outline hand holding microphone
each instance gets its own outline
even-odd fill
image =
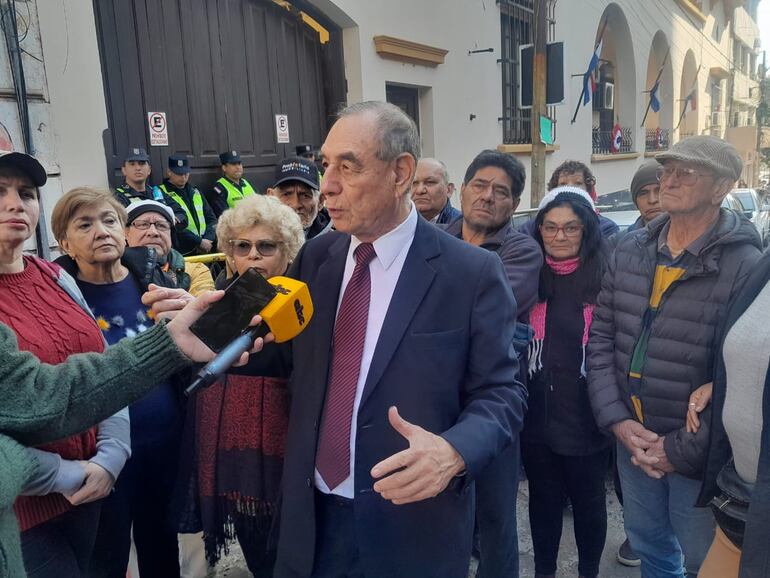
[[[226,289],[226,294],[189,329],[218,354],[213,360],[201,369],[193,382],[184,392],[189,396],[200,388],[213,384],[245,351],[250,349],[256,338],[272,333],[276,342],[281,343],[294,338],[306,327],[313,314],[313,305],[307,285],[300,281],[280,276],[265,280],[253,267],[243,274]],[[258,326],[247,327],[254,314],[259,314],[264,321]]]

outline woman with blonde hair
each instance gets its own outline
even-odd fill
[[[197,503],[188,503],[183,520],[191,520],[190,514],[198,508],[208,560],[215,564],[230,540],[237,536],[250,571],[256,576],[271,577],[276,555],[268,539],[276,509],[288,423],[289,396],[287,382],[290,371],[290,358],[285,347],[274,343],[267,346],[245,366],[232,370],[217,384],[200,392],[194,401],[195,411],[188,412],[188,430],[184,438],[195,447],[191,453],[193,483],[197,485]],[[303,227],[296,213],[273,197],[253,195],[221,214],[217,228],[217,240],[226,256],[227,267],[217,280],[217,288],[224,288],[251,267],[267,278],[285,274],[304,241]],[[194,532],[200,528],[183,526],[182,531]]]

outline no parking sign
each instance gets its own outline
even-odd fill
[[[165,112],[147,112],[151,147],[152,146],[168,146],[168,128]]]

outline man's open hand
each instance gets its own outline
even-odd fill
[[[434,497],[445,489],[453,477],[465,470],[464,460],[449,442],[442,438],[402,419],[398,412],[397,407],[389,407],[388,415],[389,421],[393,428],[409,442],[409,448],[391,456],[374,466],[371,471],[372,478],[382,478],[374,484],[374,490],[384,498],[398,505],[415,502]]]

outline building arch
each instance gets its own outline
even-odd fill
[[[636,71],[631,32],[625,15],[621,7],[615,3],[611,3],[605,9],[600,20],[596,35],[596,42],[601,42],[602,46],[598,71],[598,80],[593,100],[593,153],[624,152],[632,152],[641,147],[634,138],[638,131]],[[613,127],[619,124],[623,133],[623,140],[619,151],[612,147]]]
[[[659,30],[653,38],[648,59],[645,87],[645,91],[652,91],[658,81],[656,94],[660,107],[657,112],[650,105],[650,94],[645,92],[642,103],[642,110],[648,112],[644,121],[645,137],[645,151],[666,150],[670,145],[673,130],[675,113],[673,71],[671,62],[670,45],[664,32]]]
[[[679,97],[676,109],[678,129],[680,139],[699,134],[700,120],[700,104],[697,99],[700,93],[699,78],[699,68],[694,53],[691,48],[685,55],[680,82]]]

